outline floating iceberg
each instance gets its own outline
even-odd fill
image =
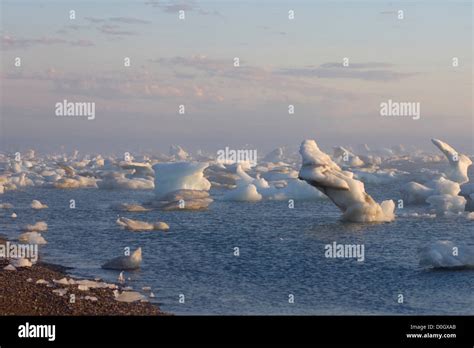
[[[454,269],[459,268],[474,268],[474,248],[472,247],[455,245],[453,242],[445,240],[443,241],[437,241],[424,247],[419,251],[420,263],[421,267]]]
[[[336,146],[338,147],[334,147],[334,152],[333,157],[338,164],[341,165],[351,167],[359,167],[364,165],[364,162],[356,155],[347,149],[341,146]]]
[[[432,139],[433,144],[445,155],[449,162],[450,166],[446,174],[449,179],[453,181],[457,182],[461,184],[469,181],[468,173],[468,167],[473,163],[467,156],[463,154],[459,154],[456,150],[449,145],[437,139]]]
[[[273,168],[262,174],[262,177],[268,181],[272,182],[277,181],[282,181],[296,179],[298,178],[298,171],[295,170],[290,167],[286,166],[282,166],[284,167],[279,167]]]
[[[205,173],[206,177],[211,183],[213,188],[225,188],[229,189],[231,188],[235,188],[236,182],[239,178],[236,174],[227,169],[223,164],[217,163],[206,168]]]
[[[236,182],[236,188],[225,193],[223,199],[229,201],[252,202],[256,202],[262,200],[263,195],[257,191],[259,190],[265,191],[271,188],[268,183],[265,179],[259,177],[255,178],[252,177],[246,173],[239,162],[235,168],[238,178]]]
[[[238,184],[236,188],[225,193],[223,199],[228,201],[251,202],[256,202],[262,200],[262,195],[257,191],[257,187],[253,184],[242,183],[244,184]]]
[[[96,183],[100,189],[121,189],[142,190],[154,189],[154,181],[143,178],[127,178],[126,173],[118,172],[108,172],[101,180]]]
[[[275,149],[266,155],[263,159],[264,162],[280,162],[284,160],[284,149],[281,147]]]
[[[285,187],[279,188],[273,188],[265,192],[265,198],[271,200],[276,200],[278,201],[291,199],[300,201],[319,200],[326,197],[318,190],[314,187],[305,182],[298,179],[291,179],[287,181],[287,182]]]
[[[371,167],[354,170],[354,177],[362,181],[367,184],[384,184],[399,180],[408,173],[394,169],[380,169],[374,166]]]
[[[236,168],[236,174],[237,174],[239,178],[237,182],[237,186],[238,185],[242,183],[255,185],[256,188],[261,189],[266,189],[270,187],[268,183],[265,179],[259,177],[258,173],[256,178],[254,178],[247,174],[239,163]]]
[[[121,211],[134,212],[146,212],[152,210],[148,208],[146,208],[138,204],[132,204],[124,203],[122,204],[115,205],[112,207]]]
[[[97,188],[97,181],[95,178],[76,175],[72,178],[60,178],[59,180],[55,181],[53,185],[55,188],[64,189],[90,188]]]
[[[37,200],[33,200],[31,204],[31,208],[35,209],[36,210],[45,209],[49,207],[45,204],[44,204]]]
[[[160,230],[165,231],[169,229],[169,227],[165,222],[150,223],[142,221],[129,219],[124,217],[120,217],[116,220],[117,224],[129,230],[136,231],[143,231]]]
[[[208,192],[211,188],[211,184],[204,176],[204,170],[208,167],[209,163],[187,162],[179,162],[175,163],[158,163],[153,166],[155,173],[155,194],[156,198],[147,204],[165,210],[199,210],[206,209],[213,200],[210,197]]]
[[[157,207],[163,210],[169,211],[174,210],[203,210],[208,208],[208,207],[213,201],[208,192],[204,190],[191,190],[184,189],[180,190],[173,191],[160,198],[149,203],[153,207]]]
[[[169,154],[172,158],[173,159],[177,161],[184,161],[190,158],[189,154],[180,146],[178,145],[171,145],[169,150]]]
[[[460,191],[461,191],[459,183],[440,177],[440,178],[433,180],[429,183],[430,187],[424,185],[416,182],[410,182],[404,185],[401,189],[402,197],[405,203],[410,204],[421,204],[428,203],[427,200],[429,197],[437,195],[446,195],[457,196]]]
[[[204,176],[204,170],[208,167],[209,163],[187,162],[178,162],[176,163],[159,163],[154,165],[153,169],[155,172],[155,194],[157,198],[160,198],[171,192],[179,190],[202,190],[207,191],[211,188],[211,184]]]
[[[131,256],[125,256],[117,257],[109,261],[102,265],[102,268],[106,269],[121,270],[132,270],[140,268],[140,265],[142,261],[142,250],[143,249],[139,248],[133,252]]]
[[[19,238],[17,239],[21,242],[31,244],[36,244],[40,245],[47,244],[47,241],[42,237],[41,233],[40,233],[33,231],[35,232],[27,232],[20,234]]]
[[[440,195],[435,195],[428,197],[426,201],[430,204],[430,206],[435,213],[440,216],[451,214],[457,214],[463,212],[465,209],[466,199],[461,196],[454,196],[447,194]]]
[[[133,172],[133,177],[140,177],[149,179],[154,177],[154,172],[150,164],[146,163],[134,162],[121,161],[119,164],[120,167],[125,170],[132,170]]]
[[[25,230],[31,232],[35,232],[33,231],[39,232],[43,232],[48,230],[48,226],[46,222],[42,221],[39,221],[32,225],[29,224],[25,226]]]
[[[333,202],[343,213],[343,220],[357,222],[384,222],[393,221],[395,217],[394,213],[395,203],[391,200],[384,201],[380,204],[374,201],[372,197],[365,192],[364,184],[357,180],[353,179],[353,173],[347,171],[343,171],[327,154],[321,151],[314,140],[306,140],[301,144],[300,151],[303,163],[299,174],[299,178],[305,181],[319,190],[330,198]]]

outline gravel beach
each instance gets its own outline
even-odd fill
[[[63,284],[54,282],[65,278],[69,280],[71,277],[67,275],[66,269],[60,266],[39,262],[31,267],[21,267],[14,271],[3,270],[10,262],[5,259],[0,259],[0,315],[62,316],[99,315],[119,315],[146,316],[165,315],[157,306],[147,302],[138,301],[134,302],[120,302],[115,299],[113,288],[92,288],[80,290],[78,285]],[[0,238],[0,243],[4,244],[5,240]],[[71,302],[71,294],[76,298]],[[116,290],[122,290],[119,284]]]

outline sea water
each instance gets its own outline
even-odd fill
[[[81,277],[100,277],[106,281],[117,282],[118,272],[99,268],[105,261],[123,254],[125,248],[143,247],[143,262],[140,270],[125,272],[126,284],[137,290],[149,285],[156,296],[151,300],[159,304],[162,310],[177,314],[375,314],[474,314],[474,272],[469,270],[427,270],[418,265],[417,250],[430,242],[444,239],[470,246],[474,245],[474,222],[462,217],[398,217],[393,223],[345,223],[340,220],[340,211],[328,200],[305,202],[296,200],[294,209],[289,209],[287,201],[266,201],[255,203],[222,201],[223,191],[212,189],[211,194],[215,200],[207,211],[192,212],[180,211],[169,212],[157,211],[135,213],[115,211],[111,206],[118,203],[144,202],[154,197],[151,191],[81,189],[63,190],[44,188],[28,188],[23,190],[6,192],[1,198],[2,202],[12,203],[19,218],[10,219],[11,209],[0,210],[0,233],[15,240],[21,232],[22,226],[44,220],[50,228],[43,234],[49,244],[40,247],[40,254],[43,261],[71,267],[68,273]],[[133,232],[121,229],[115,222],[118,215],[145,221],[164,221],[170,225],[170,231]],[[339,243],[364,245],[364,262],[351,258],[325,258],[325,245]],[[400,188],[395,184],[385,185],[367,185],[367,191],[377,200],[398,198]],[[49,209],[33,210],[29,205],[34,198],[48,205]],[[406,207],[396,211],[399,215],[421,210],[426,212],[426,205],[423,209]],[[70,209],[70,199],[75,199],[76,209]]]

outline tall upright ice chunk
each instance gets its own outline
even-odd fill
[[[353,179],[353,173],[347,171],[343,171],[328,155],[320,150],[317,144],[314,140],[304,140],[300,148],[300,153],[302,157],[302,166],[299,173],[299,178],[305,181],[319,190],[329,197],[333,202],[343,213],[343,220],[357,222],[386,222],[393,221],[395,217],[394,212],[395,205],[392,200],[384,201],[380,204],[374,201],[372,197],[365,192],[364,184],[360,181]]]
[[[436,139],[432,139],[433,144],[446,156],[449,162],[450,166],[449,170],[446,172],[447,178],[453,181],[457,182],[461,184],[465,183],[469,181],[468,172],[468,167],[473,163],[467,156],[463,154],[459,154],[456,150],[446,143],[440,140]]]
[[[208,167],[209,163],[189,162],[177,162],[175,163],[159,163],[154,165],[153,168],[155,172],[155,193],[157,197],[162,197],[171,192],[184,189],[189,190],[201,190],[208,191],[212,185],[204,176],[204,170]]]

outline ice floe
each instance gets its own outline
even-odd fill
[[[36,232],[26,232],[19,235],[18,240],[23,243],[33,244],[44,245],[42,244],[47,244],[47,242],[41,234],[42,233]]]
[[[117,224],[129,230],[136,231],[145,231],[158,230],[165,231],[169,230],[169,227],[167,223],[161,222],[152,223],[136,220],[129,219],[124,217],[120,217],[116,220]]]
[[[419,254],[420,263],[421,267],[454,269],[459,268],[474,268],[474,248],[463,245],[459,245],[447,240],[440,241],[437,241],[426,246],[420,249]]]
[[[38,200],[33,200],[31,204],[31,208],[38,210],[43,209],[49,208],[48,207],[47,205],[42,203]]]
[[[48,230],[48,226],[46,222],[42,221],[40,221],[33,224],[34,225],[29,224],[25,226],[25,231],[34,232],[34,231],[39,232],[44,232]]]
[[[448,144],[440,140],[436,139],[432,139],[433,144],[445,155],[448,160],[450,166],[446,171],[447,178],[451,180],[462,184],[468,182],[469,180],[467,172],[469,167],[473,162],[464,154],[460,154],[453,148]]]
[[[300,151],[303,163],[298,177],[318,189],[330,198],[333,202],[343,213],[343,220],[358,222],[386,222],[393,221],[395,217],[394,213],[395,203],[391,200],[384,201],[380,204],[374,201],[372,197],[365,192],[364,185],[361,181],[353,179],[353,173],[347,171],[343,171],[328,155],[320,150],[317,144],[314,140],[306,140],[301,144]]]
[[[121,270],[119,271],[126,270],[132,270],[140,268],[142,260],[142,250],[140,247],[131,254],[132,255],[127,256],[123,256],[117,257],[103,264],[102,268],[106,269]]]
[[[231,201],[252,202],[256,202],[262,200],[262,195],[257,191],[257,187],[253,184],[245,183],[245,182],[238,186],[234,189],[227,192],[224,196],[224,200]]]
[[[154,165],[153,168],[155,172],[155,194],[157,198],[163,197],[167,194],[179,190],[192,190],[207,191],[211,188],[211,184],[204,176],[204,170],[208,167],[209,163],[189,162],[178,162],[176,163],[159,163]]]

